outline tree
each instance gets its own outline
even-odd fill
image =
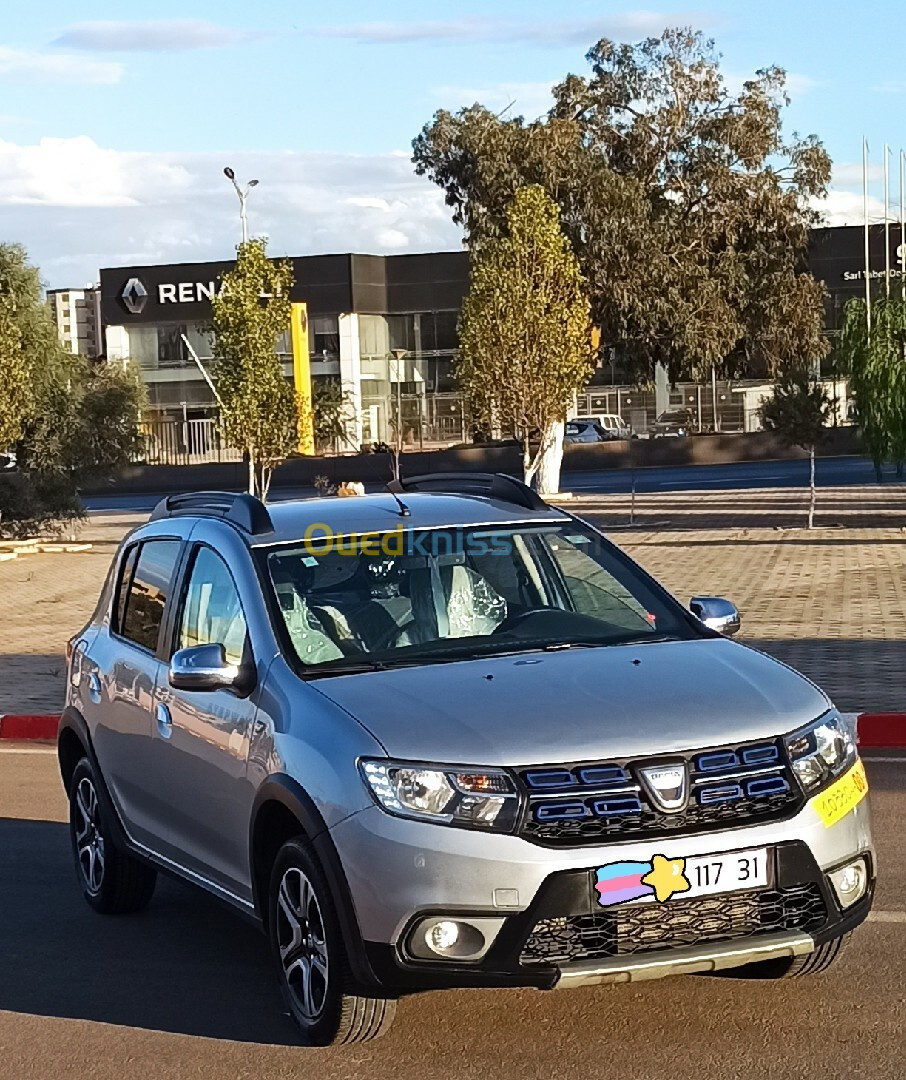
[[[830,403],[825,387],[802,368],[786,371],[775,386],[773,397],[763,402],[760,408],[761,419],[765,427],[776,432],[788,445],[801,447],[809,453],[810,465],[810,496],[808,516],[808,529],[813,528],[816,496],[815,479],[815,448],[826,436]]]
[[[235,268],[222,276],[223,288],[212,301],[212,327],[217,358],[213,374],[221,406],[221,422],[226,438],[248,456],[248,491],[266,500],[274,468],[298,445],[299,404],[276,352],[278,338],[289,329],[291,312],[292,265],[289,261],[273,262],[266,257],[266,241],[255,239],[238,246]]]
[[[350,408],[349,395],[343,392],[341,382],[335,378],[329,377],[314,380],[312,384],[312,408],[315,442],[317,447],[337,450],[348,439],[347,424]]]
[[[28,263],[26,251],[20,244],[0,244],[0,387],[0,448],[5,448],[17,442],[21,437],[26,420],[35,409],[35,384],[45,366],[52,365],[62,352],[49,314],[42,302],[40,277],[37,269]]]
[[[824,287],[802,270],[810,225],[817,223],[809,200],[826,192],[831,162],[816,137],[784,139],[780,117],[787,100],[783,70],[762,69],[737,92],[728,91],[712,43],[687,30],[672,29],[632,46],[601,39],[587,54],[591,76],[568,75],[556,88],[549,115],[534,122],[497,115],[477,104],[453,114],[442,109],[413,142],[415,169],[440,185],[473,250],[505,232],[506,209],[519,187],[539,183],[558,205],[562,227],[579,258],[602,339],[639,383],[651,383],[657,362],[664,363],[672,380],[704,377],[713,365],[730,377],[741,372],[769,376],[791,363],[813,366],[828,350],[822,334]]]
[[[4,477],[0,489],[0,527],[4,532],[33,533],[41,529],[57,529],[81,514],[77,488],[89,477],[107,476],[134,458],[140,443],[139,420],[145,389],[133,370],[91,361],[63,350],[43,295],[39,271],[29,263],[22,245],[4,244],[0,246],[0,398],[0,447],[16,443],[18,471]]]
[[[882,466],[885,459],[895,462],[898,477],[902,477],[906,451],[906,300],[879,299],[872,302],[870,332],[868,327],[865,301],[853,298],[846,305],[839,349],[842,364],[849,373],[864,445],[874,464],[878,482],[882,482]]]
[[[514,434],[522,442],[524,481],[531,484],[545,456],[547,467],[537,479],[541,491],[557,491],[563,428],[568,400],[588,379],[592,365],[589,305],[578,263],[559,224],[557,207],[538,184],[518,189],[506,215],[506,231],[479,247],[472,258],[470,291],[464,303],[460,324],[460,352],[455,375],[465,390],[474,416],[487,426]],[[538,432],[539,444],[533,449],[530,438]]]

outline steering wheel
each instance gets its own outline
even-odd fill
[[[506,617],[493,631],[492,635],[507,633],[516,629],[529,620],[552,613],[565,614],[561,609],[542,607],[537,607],[514,613]]]

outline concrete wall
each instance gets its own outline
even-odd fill
[[[770,432],[758,432],[745,434],[705,435],[677,439],[637,440],[597,444],[566,446],[562,470],[579,472],[635,468],[714,464],[807,457],[803,450],[787,447]],[[127,468],[113,483],[93,485],[82,490],[87,495],[142,492],[159,493],[193,490],[243,489],[247,481],[247,468],[240,462],[187,466],[140,465]],[[311,487],[316,476],[325,475],[334,483],[341,481],[386,482],[392,475],[389,455],[365,454],[341,457],[293,458],[275,471],[273,488]],[[404,453],[401,464],[403,475],[451,471],[501,471],[521,476],[521,454],[516,446],[493,447],[456,447],[438,451]],[[830,430],[828,439],[819,451],[822,456],[854,455],[863,452],[857,430],[851,427]]]

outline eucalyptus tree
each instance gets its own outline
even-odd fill
[[[818,221],[811,202],[826,192],[831,160],[816,137],[785,136],[781,124],[787,100],[785,72],[773,66],[760,70],[738,88],[729,86],[712,42],[688,30],[669,29],[660,37],[625,46],[603,38],[587,53],[588,75],[569,74],[554,88],[551,111],[536,121],[496,114],[478,103],[454,113],[441,109],[412,143],[415,169],[439,184],[473,251],[506,231],[506,210],[519,187],[538,183],[558,205],[562,227],[579,259],[589,292],[593,323],[637,382],[651,382],[658,361],[666,367],[672,380],[703,377],[714,366],[726,375],[748,372],[771,377],[787,364],[815,365],[828,351],[822,332],[824,288],[803,269],[809,228]]]

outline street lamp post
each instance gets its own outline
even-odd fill
[[[246,244],[249,238],[248,233],[248,225],[246,209],[246,202],[251,188],[257,186],[259,182],[257,179],[250,180],[244,190],[240,187],[235,178],[235,174],[233,169],[229,167],[225,167],[223,171],[225,176],[230,180],[237,194],[240,204],[240,216],[242,235],[242,243]]]
[[[402,449],[403,438],[402,433],[401,394],[403,358],[408,354],[406,349],[397,348],[390,351],[395,360],[396,388],[396,422],[395,441],[396,447],[394,469],[394,478],[399,480],[399,461]]]

